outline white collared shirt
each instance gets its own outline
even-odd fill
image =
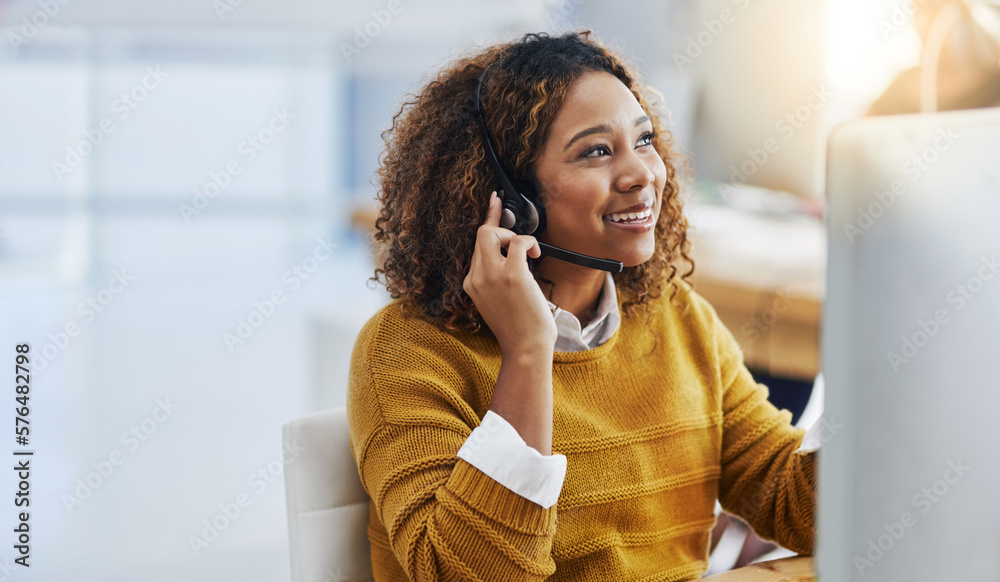
[[[558,335],[555,345],[555,351],[562,352],[572,352],[592,349],[602,344],[614,334],[620,323],[620,316],[614,282],[611,273],[607,273],[600,297],[595,317],[585,328],[581,329],[581,323],[572,313],[564,310],[549,301],[557,325]]]

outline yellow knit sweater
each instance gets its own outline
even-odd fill
[[[447,333],[420,317],[403,318],[398,302],[388,305],[370,320],[357,339],[351,366],[348,405],[352,447],[363,484],[371,498],[369,534],[375,581],[486,580],[660,581],[696,579],[705,571],[716,498],[726,510],[747,520],[758,534],[800,553],[812,553],[815,494],[815,454],[796,452],[804,432],[789,425],[790,413],[775,409],[743,365],[740,349],[707,302],[685,287],[671,301],[668,294],[652,303],[653,312],[623,317],[619,330],[597,349],[553,355],[554,414],[553,451],[567,456],[567,476],[557,505],[547,509],[516,495],[455,455],[488,410],[502,357],[492,334]]]

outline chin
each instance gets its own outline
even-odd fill
[[[619,259],[625,267],[634,267],[645,263],[653,257],[656,247],[655,241],[650,236],[650,239],[639,244],[631,245],[626,249],[622,249]]]
[[[649,261],[653,255],[653,249],[651,249],[646,252],[633,252],[616,259],[622,262],[625,268],[635,267],[643,264]]]
[[[627,269],[628,268],[637,267],[644,264],[649,261],[647,260],[641,261],[630,262],[626,261],[622,261],[623,265],[623,268]]]

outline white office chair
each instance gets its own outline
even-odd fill
[[[350,449],[346,409],[342,407],[303,416],[284,425],[282,433],[285,450],[302,451],[285,466],[285,483],[292,578],[292,582],[361,582],[373,580],[367,529],[369,518],[369,499],[360,481]]]

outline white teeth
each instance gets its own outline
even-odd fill
[[[609,215],[610,220],[614,222],[621,222],[639,220],[644,220],[650,217],[652,213],[651,209],[648,208],[644,210],[636,213],[617,213]]]

